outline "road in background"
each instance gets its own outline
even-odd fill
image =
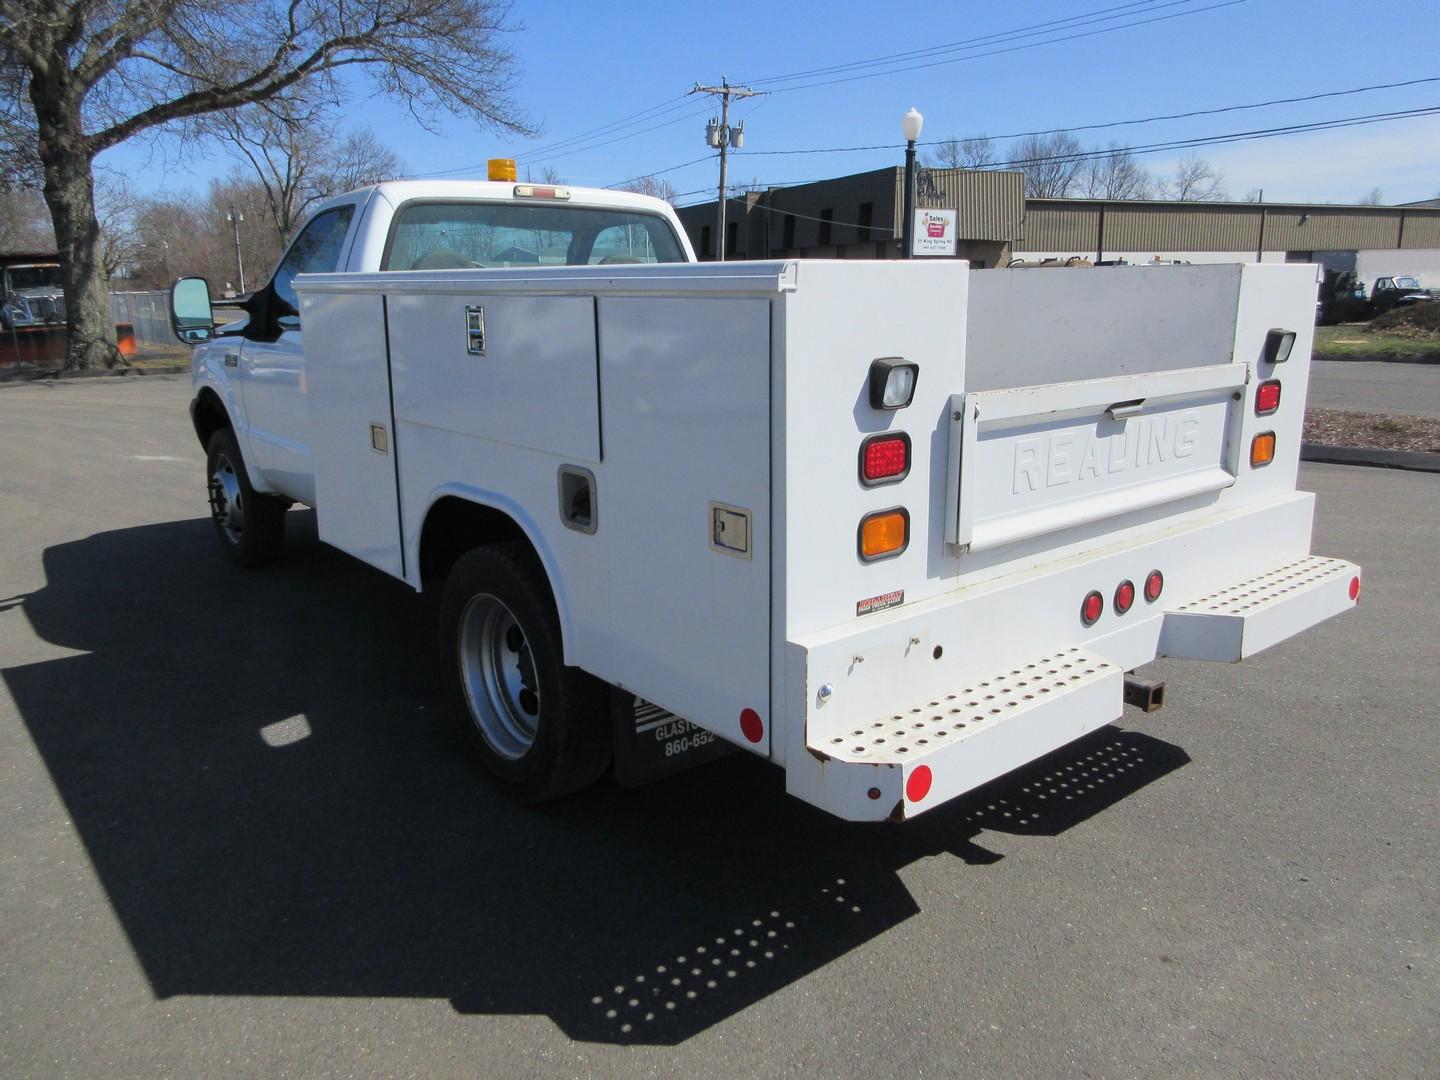
[[[1312,406],[1363,412],[1440,418],[1440,363],[1392,361],[1313,360],[1308,402]]]
[[[1238,667],[1162,662],[1170,703],[1156,716],[1136,715],[904,827],[846,825],[785,796],[782,773],[743,753],[638,792],[606,786],[559,804],[524,810],[499,797],[472,768],[442,712],[427,604],[390,579],[317,543],[310,512],[292,511],[285,562],[265,572],[242,572],[223,562],[205,514],[201,455],[187,420],[183,377],[0,387],[0,913],[0,1072],[8,1078],[77,1076],[826,1075],[1420,1077],[1440,1073],[1440,856],[1436,516],[1440,477],[1360,468],[1306,466],[1301,484],[1321,493],[1316,550],[1366,564],[1360,608]]]

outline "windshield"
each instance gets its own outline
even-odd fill
[[[8,268],[6,272],[12,291],[36,289],[42,289],[58,291],[62,289],[60,270],[59,266],[22,266]]]
[[[413,203],[400,209],[383,264],[382,270],[408,270],[670,262],[684,262],[683,252],[668,222],[658,215],[633,211],[548,204],[465,201],[454,203]]]
[[[1420,288],[1418,280],[1413,277],[1400,277],[1395,279],[1395,283],[1398,288],[1405,289],[1416,289]]]

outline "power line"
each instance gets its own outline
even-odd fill
[[[848,70],[894,63],[904,60],[921,58],[998,42],[1023,36],[1056,31],[1061,28],[1074,29],[1063,24],[1084,24],[1140,15],[1136,8],[1152,8],[1158,0],[1132,0],[1132,2],[1066,17],[933,46],[777,75],[761,77],[749,80],[752,84],[763,85],[837,73]],[[1195,0],[1173,0],[1168,6],[1195,2]]]
[[[1165,153],[1175,150],[1228,144],[1319,131],[1337,129],[1440,114],[1440,105],[1383,113],[1367,114],[1272,128],[1197,137],[1126,148],[1127,152],[1137,156]],[[1107,155],[1113,151],[1096,149],[1088,151],[998,162],[988,168],[1081,161]],[[821,182],[826,178],[819,178],[766,185],[770,188],[792,187]],[[766,211],[818,220],[793,212],[765,206]]]
[[[1096,130],[1212,115],[1353,95],[1368,92],[1440,82],[1439,76],[1395,82],[1266,101],[1123,120],[981,136],[992,139],[1012,139],[1049,134]],[[745,156],[782,156],[886,150],[894,150],[904,146],[903,142],[857,146],[749,152]],[[952,140],[946,139],[921,142],[921,146],[937,146]]]
[[[1049,38],[1045,40],[974,53],[972,55],[932,61],[928,63],[897,66],[882,70],[775,88],[770,92],[781,93],[916,71],[934,67],[951,65],[981,58],[1023,51],[1047,45],[1082,39],[1154,23],[1239,5],[1248,0],[1222,0],[1204,7],[1190,9],[1095,30]],[[1190,0],[1177,0],[1184,3]]]

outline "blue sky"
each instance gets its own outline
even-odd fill
[[[1334,0],[1012,0],[1008,3],[854,4],[738,1],[590,2],[517,3],[510,43],[520,66],[514,97],[543,135],[520,141],[457,119],[437,118],[437,134],[425,133],[403,109],[358,90],[345,122],[369,126],[404,159],[410,173],[483,176],[487,157],[515,156],[523,169],[553,166],[569,183],[601,186],[661,170],[686,202],[702,201],[717,183],[717,164],[703,143],[703,126],[715,103],[684,95],[694,83],[751,82],[778,92],[737,104],[731,119],[745,118],[746,148],[732,157],[731,179],[775,184],[842,175],[901,161],[899,117],[912,104],[926,116],[921,140],[1097,124],[1440,76],[1440,0],[1403,0],[1395,5]],[[1416,200],[1440,194],[1440,118],[1439,114],[1198,149],[1223,172],[1232,197],[1263,187],[1266,199],[1349,203],[1379,185],[1387,203]],[[1084,143],[1146,144],[1440,106],[1440,81],[1387,90],[1076,134]],[[221,152],[166,152],[134,145],[107,154],[101,164],[129,172],[140,190],[195,190],[233,165]],[[829,80],[875,70],[857,69],[778,82],[776,76],[989,37],[971,48],[898,63],[905,70],[841,82]],[[567,144],[562,141],[649,112],[635,125]],[[1181,150],[1144,156],[1152,171],[1168,172]],[[850,146],[884,147],[851,153],[769,154]]]

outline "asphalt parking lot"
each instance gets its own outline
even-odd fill
[[[1440,418],[1440,363],[1402,361],[1314,360],[1307,402],[1312,406],[1355,411]]]
[[[1440,1073],[1440,681],[1437,475],[1307,465],[1301,485],[1320,494],[1315,549],[1366,565],[1361,607],[1240,666],[1158,663],[1170,699],[902,828],[848,826],[785,796],[779,772],[741,755],[638,792],[607,786],[542,810],[515,808],[483,783],[442,718],[426,606],[395,582],[318,544],[309,512],[295,512],[284,564],[251,574],[223,563],[204,515],[200,452],[186,418],[187,379],[158,377],[0,387],[0,908],[0,1076],[585,1076],[1432,1077]]]

